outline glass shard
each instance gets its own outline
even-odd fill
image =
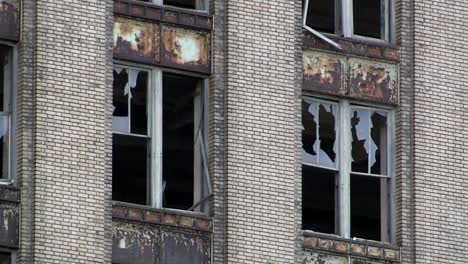
[[[371,118],[372,125],[370,134],[371,136],[370,154],[371,162],[370,160],[371,168],[371,173],[373,174],[388,175],[387,168],[387,114],[384,112],[373,112]]]
[[[353,3],[353,12],[354,30],[354,34],[367,37],[378,38],[380,39],[382,35],[381,29],[383,23],[384,25],[382,14],[382,6],[385,0],[354,0]]]
[[[302,100],[302,151],[302,155],[303,163],[310,164],[317,164],[317,123],[318,119],[317,110],[317,102],[307,102],[304,100]]]
[[[351,123],[352,145],[351,153],[352,161],[352,171],[355,172],[369,173],[368,167],[369,165],[368,161],[369,141],[369,111],[360,109],[356,109],[352,111]]]
[[[113,107],[114,107],[112,119],[112,128],[114,132],[129,133],[129,126],[128,103],[128,74],[126,69],[115,68],[113,72]]]
[[[329,104],[324,104],[320,103],[319,106],[319,134],[320,146],[319,161],[319,165],[326,167],[336,167],[336,141],[335,120],[336,106]]]
[[[131,133],[138,134],[147,135],[148,111],[147,105],[148,77],[148,72],[130,69],[130,92],[131,100],[130,98],[131,108]]]

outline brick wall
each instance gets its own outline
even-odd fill
[[[227,262],[232,263],[294,263],[296,229],[295,222],[295,181],[297,144],[294,136],[296,132],[295,61],[295,11],[297,7],[292,0],[284,1],[239,0],[227,2],[227,86],[226,110],[227,122],[226,162],[227,192],[226,196],[227,212]]]
[[[105,234],[105,229],[109,227],[106,208],[110,203],[104,199],[109,198],[109,184],[106,180],[106,172],[109,168],[107,161],[109,129],[109,99],[105,97],[109,92],[109,55],[109,41],[106,37],[109,19],[110,1],[78,1],[67,0],[59,2],[50,0],[38,0],[36,4],[36,27],[35,126],[34,145],[35,149],[34,238],[34,262],[43,263],[100,263],[109,262],[108,253],[110,240]]]
[[[467,40],[468,10],[468,2],[464,0],[438,1],[414,1],[414,93],[414,109],[413,113],[414,137],[414,236],[415,259],[417,263],[465,263],[468,258],[466,236],[468,229],[466,222],[468,214],[468,201],[467,196],[468,184],[467,137],[468,111],[467,107],[468,93],[466,81],[468,69],[466,44]]]

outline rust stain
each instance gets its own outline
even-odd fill
[[[114,22],[113,35],[113,46],[114,56],[118,58],[149,63],[157,63],[159,60],[159,37],[160,27],[154,24],[127,19],[119,17],[116,17]]]
[[[19,0],[4,0],[0,2],[1,6],[0,7],[0,38],[2,39],[15,40],[19,40]]]
[[[373,99],[380,101],[384,101],[394,103],[396,103],[396,99],[397,93],[396,89],[397,75],[396,65],[374,62],[369,62],[357,60],[350,60],[349,64],[350,66],[350,76],[348,94],[354,97]]]
[[[161,263],[184,264],[186,263],[199,264],[205,264],[209,263],[210,249],[209,237],[195,233],[175,232],[167,230],[163,230],[162,236]]]
[[[336,56],[311,52],[304,54],[303,61],[303,72],[304,76],[303,81],[303,87],[307,90],[319,91],[338,94],[342,91],[343,85],[343,59]]]
[[[0,246],[11,247],[18,247],[18,241],[19,237],[18,228],[19,219],[18,208],[16,205],[6,204],[0,203]]]
[[[166,26],[163,26],[162,31],[162,38],[161,61],[163,65],[182,68],[194,71],[205,72],[209,72],[210,68],[210,33],[202,31],[197,31],[185,29]]]

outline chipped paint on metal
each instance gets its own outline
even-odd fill
[[[113,38],[113,47],[114,57],[121,59],[153,64],[157,64],[159,61],[160,29],[160,25],[119,17],[114,17]]]
[[[19,40],[19,0],[0,0],[0,39],[13,40]]]
[[[357,98],[372,99],[378,101],[384,102],[397,103],[397,88],[398,68],[396,64],[379,62],[354,58],[350,58],[348,62],[349,68],[349,72],[348,95]]]
[[[306,250],[304,258],[302,263],[305,264],[348,264],[348,258],[343,256],[328,255],[326,254],[314,252],[307,252]]]
[[[303,88],[306,90],[317,91],[335,94],[339,94],[343,92],[344,82],[343,80],[346,58],[330,54],[311,51],[306,52],[304,52],[303,61]]]
[[[112,238],[113,242],[112,257],[112,262],[119,263],[136,263],[134,264],[143,263],[160,263],[157,261],[159,258],[158,252],[159,244],[159,233],[157,228],[154,228],[148,225],[119,222],[113,222],[112,229]]]
[[[0,246],[17,248],[19,239],[18,226],[19,221],[18,220],[19,214],[17,205],[6,203],[0,203]]]
[[[195,264],[206,264],[210,263],[210,240],[208,236],[197,233],[190,233],[178,231],[166,230],[162,230],[161,233],[162,240],[161,257],[161,263],[182,264],[188,263]]]
[[[180,68],[198,72],[209,73],[210,69],[210,32],[198,31],[180,28],[168,26],[162,26],[161,64],[167,66]]]

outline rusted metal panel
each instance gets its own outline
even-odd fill
[[[198,31],[168,26],[162,26],[161,64],[165,66],[178,68],[197,72],[206,73],[210,73],[210,48],[211,44],[210,39],[210,33],[205,31]]]
[[[368,60],[353,58],[348,59],[349,71],[348,96],[358,98],[369,99],[380,102],[393,103],[397,103],[397,90],[398,68],[396,64],[379,62]]]
[[[0,0],[1,5],[0,8],[0,39],[10,40],[17,41],[19,40],[19,0]]]
[[[160,27],[159,25],[136,20],[133,20],[120,17],[114,17],[113,38],[113,50],[115,58],[151,64],[159,64]]]
[[[315,252],[305,252],[305,255],[303,260],[303,264],[348,264],[348,258],[343,256],[339,256],[331,255]]]
[[[344,70],[346,63],[346,58],[326,53],[322,53],[311,51],[305,51],[303,58],[303,89],[307,90],[333,94],[339,94],[343,93],[344,83]]]
[[[149,225],[120,222],[113,222],[112,229],[112,238],[113,242],[112,255],[112,263],[129,264],[144,264],[159,263],[159,250],[160,244],[158,228]]]
[[[181,264],[185,264],[189,263],[194,264],[206,264],[210,263],[210,240],[209,236],[201,234],[196,234],[163,229],[161,232],[162,241],[161,256],[161,263]]]
[[[14,204],[6,203],[0,203],[0,247],[18,248],[19,235],[18,230],[18,223],[19,223],[18,219],[19,215],[18,210],[18,206]]]

